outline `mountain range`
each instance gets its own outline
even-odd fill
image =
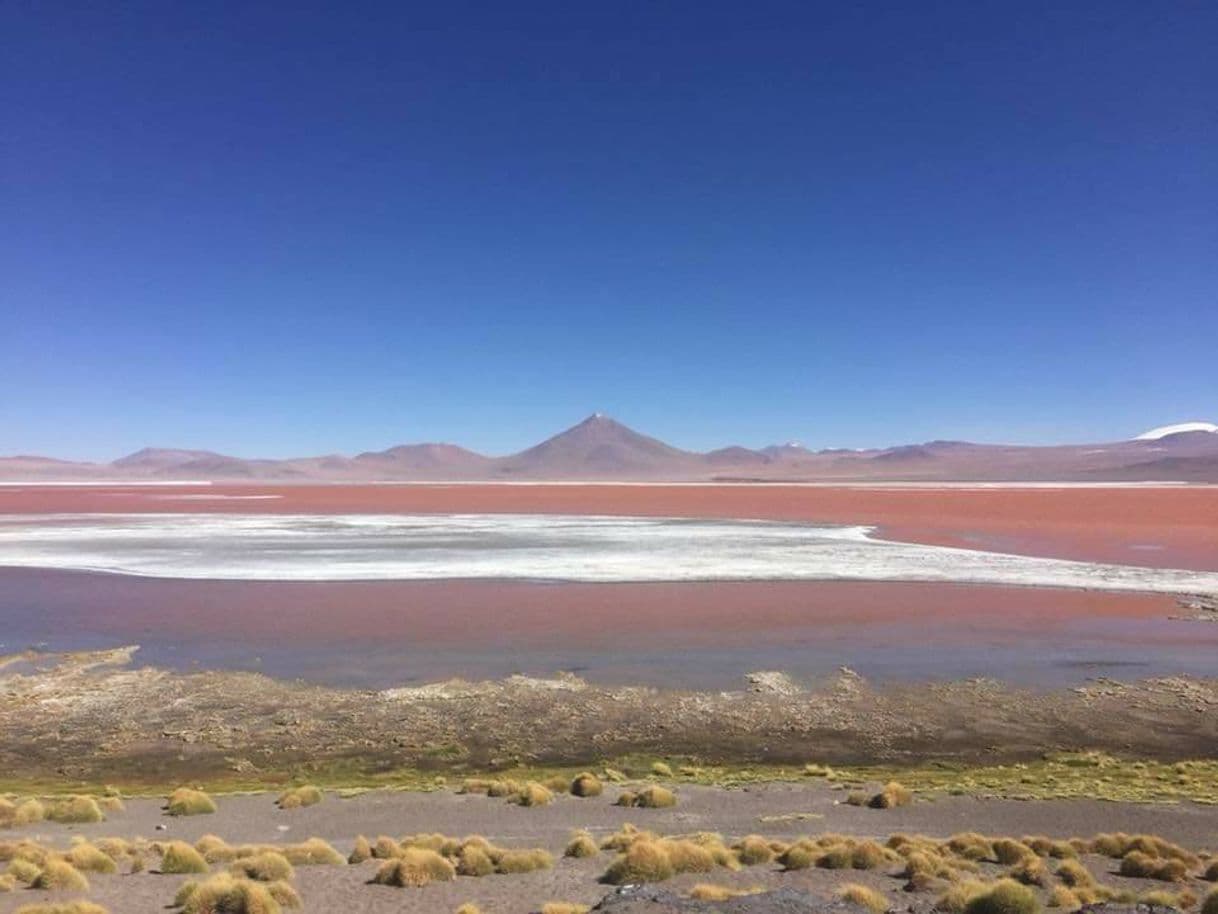
[[[1218,482],[1218,426],[1199,422],[1160,427],[1129,440],[1083,445],[1035,446],[982,444],[959,441],[938,441],[867,450],[834,449],[813,451],[793,443],[754,449],[734,445],[703,453],[683,450],[645,435],[599,413],[530,448],[505,457],[490,457],[447,443],[403,444],[383,451],[289,459],[245,459],[205,450],[146,448],[109,463],[73,462],[38,456],[0,457],[0,481],[178,480],[221,481],[252,480],[294,482],[587,480],[591,481],[817,481],[1163,481]]]

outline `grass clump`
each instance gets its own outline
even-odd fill
[[[457,858],[456,868],[458,875],[473,877],[481,877],[490,875],[496,872],[495,864],[485,848],[472,843],[462,848]]]
[[[468,902],[461,905],[456,909],[455,914],[482,914],[481,909],[475,904],[471,902]]]
[[[184,787],[174,791],[169,795],[165,809],[166,813],[171,816],[189,816],[215,813],[217,808],[211,797],[203,791]]]
[[[372,856],[377,859],[390,859],[395,858],[401,855],[403,848],[399,845],[397,841],[390,837],[382,835],[377,838],[372,847]]]
[[[74,901],[51,903],[41,903],[22,906],[16,910],[15,914],[109,914],[108,910],[102,906],[86,900],[74,900]]]
[[[456,877],[456,871],[452,863],[435,851],[421,848],[406,848],[398,858],[386,860],[377,871],[372,881],[377,884],[399,887],[421,887],[430,883],[450,881]]]
[[[95,799],[89,796],[72,796],[52,803],[49,808],[44,810],[46,818],[59,823],[72,824],[86,824],[104,821],[105,815]]]
[[[946,846],[955,854],[967,860],[980,861],[996,858],[993,846],[987,838],[975,832],[966,832],[950,836]]]
[[[707,847],[692,840],[679,840],[665,839],[662,843],[662,847],[667,854],[672,865],[675,873],[708,873],[713,871],[717,865],[715,857]]]
[[[171,904],[172,907],[184,907],[199,887],[199,883],[194,880],[188,880],[180,885]]]
[[[214,876],[196,886],[184,903],[183,914],[278,914],[282,909],[270,886],[246,879],[240,879],[226,873]]]
[[[992,841],[992,847],[994,858],[998,863],[1010,866],[1018,864],[1027,859],[1036,857],[1037,853],[1034,848],[1023,842],[1008,838],[999,838]]]
[[[673,778],[674,774],[672,768],[666,763],[662,761],[656,761],[651,766],[650,770],[653,775],[657,777],[668,778]]]
[[[1008,876],[1022,884],[1039,886],[1043,887],[1049,884],[1051,876],[1049,871],[1041,857],[1031,856],[1022,860],[1010,869]]]
[[[302,904],[302,899],[295,889],[285,881],[274,881],[266,884],[265,889],[275,901],[285,908],[299,908]]]
[[[114,859],[89,842],[83,842],[75,845],[67,854],[66,859],[78,870],[103,874],[114,874],[118,868]]]
[[[572,858],[586,858],[598,855],[599,849],[591,834],[585,831],[580,831],[573,834],[564,851],[564,856]]]
[[[520,874],[549,868],[553,866],[553,858],[548,852],[540,848],[526,849],[508,849],[492,848],[489,855],[495,864],[496,872],[503,874]]]
[[[1067,912],[1075,911],[1082,906],[1082,901],[1077,893],[1067,886],[1057,885],[1051,891],[1047,906],[1054,908],[1060,908]]]
[[[197,874],[206,873],[210,870],[206,859],[192,846],[185,841],[175,840],[165,845],[159,869],[162,874]]]
[[[306,807],[321,803],[324,798],[320,789],[310,784],[290,789],[281,794],[277,801],[278,808],[286,810]]]
[[[973,879],[968,879],[957,882],[949,887],[938,899],[935,905],[935,910],[952,914],[962,914],[974,898],[986,892],[989,888],[989,884]]]
[[[133,856],[140,852],[136,842],[114,837],[104,837],[93,842],[97,849],[116,861],[127,856]]]
[[[304,841],[284,846],[279,852],[290,864],[306,866],[327,865],[345,865],[346,859],[335,848],[322,838],[316,837],[311,837]]]
[[[354,865],[361,863],[373,857],[373,853],[371,845],[365,836],[359,835],[355,840],[353,849],[347,860],[348,863]]]
[[[4,875],[12,877],[15,881],[29,886],[38,876],[41,871],[40,865],[32,861],[18,858],[11,861]]]
[[[785,871],[791,871],[807,869],[816,864],[821,854],[820,849],[815,845],[805,840],[801,840],[791,845],[778,856],[778,861]]]
[[[46,808],[43,803],[36,799],[32,798],[19,803],[13,808],[9,824],[13,826],[21,826],[43,821],[46,817]]]
[[[266,851],[252,856],[239,859],[233,863],[230,869],[236,875],[262,882],[269,882],[292,879],[295,874],[291,863],[280,853],[272,851]]]
[[[1021,841],[1039,856],[1061,859],[1074,858],[1078,856],[1079,848],[1074,846],[1070,841],[1055,840],[1042,836],[1025,836]],[[1086,849],[1086,842],[1078,840],[1080,847]]]
[[[774,857],[774,852],[767,840],[759,835],[749,835],[742,839],[735,847],[737,857],[740,863],[746,866],[754,866],[769,863]]]
[[[570,793],[575,796],[585,798],[600,796],[603,792],[603,785],[600,779],[594,774],[590,772],[583,772],[575,777],[570,784]]]
[[[228,862],[236,858],[238,852],[223,839],[213,834],[206,834],[196,841],[194,847],[204,858],[209,863],[215,863]]]
[[[1158,858],[1139,850],[1131,850],[1122,857],[1118,872],[1122,876],[1134,878],[1147,878],[1165,881],[1179,881],[1187,877],[1187,865],[1181,860],[1173,858],[1167,859]]]
[[[884,914],[890,907],[889,900],[883,893],[863,885],[855,883],[849,883],[842,886],[838,894],[839,898],[845,901],[860,905],[867,908],[875,914]]]
[[[1037,914],[1041,906],[1037,895],[1028,887],[1012,880],[1003,879],[971,898],[964,907],[964,914]]]
[[[858,842],[851,848],[850,865],[853,869],[866,870],[874,869],[885,863],[888,858],[884,848],[876,842],[868,839]]]
[[[845,869],[852,867],[853,855],[853,848],[848,844],[843,842],[824,848],[816,859],[816,867],[824,869]]]
[[[603,882],[615,885],[660,882],[672,878],[675,872],[672,862],[664,846],[658,841],[644,839],[634,841],[617,860],[612,863],[602,878]]]
[[[553,801],[554,795],[551,790],[542,784],[534,781],[530,781],[523,785],[512,798],[513,802],[524,807],[537,807],[547,805]]]
[[[30,888],[45,890],[70,891],[88,891],[89,885],[87,878],[68,861],[60,859],[50,859],[45,862],[38,874],[30,884]]]
[[[692,887],[688,895],[693,900],[720,902],[739,897],[755,894],[763,890],[759,887],[746,889],[736,889],[731,887],[710,883],[699,883]]]
[[[1200,914],[1218,914],[1218,889],[1214,889],[1209,891],[1202,902],[1200,910]]]
[[[1056,869],[1056,877],[1066,886],[1073,888],[1094,885],[1095,881],[1094,877],[1084,864],[1076,859],[1066,859]]]
[[[625,851],[635,842],[639,840],[658,840],[658,836],[649,831],[639,829],[631,823],[624,823],[619,831],[608,836],[600,842],[600,847],[604,850]]]
[[[540,910],[540,914],[586,914],[590,909],[588,905],[569,902],[547,902]]]
[[[867,804],[870,808],[879,809],[889,809],[909,805],[913,800],[913,792],[901,784],[895,781],[890,781],[877,793],[871,797]]]
[[[708,873],[719,867],[739,869],[740,865],[734,852],[728,849],[718,834],[704,833],[688,838],[658,838],[651,834],[635,830],[611,837],[601,846],[615,846],[625,850],[610,866],[602,878],[603,883],[618,884],[663,881],[675,875],[685,873]]]
[[[661,786],[652,785],[643,789],[636,794],[634,806],[645,808],[668,808],[676,805],[677,800],[673,792]]]
[[[492,781],[487,787],[486,792],[488,797],[497,798],[510,797],[521,790],[521,784],[515,780],[506,779]]]

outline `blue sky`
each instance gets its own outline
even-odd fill
[[[8,4],[0,15],[0,106],[0,451],[108,459],[146,444],[207,447],[252,457],[359,451],[411,440],[453,440],[490,453],[515,451],[598,409],[686,448],[799,439],[812,446],[869,446],[938,438],[1033,442],[1107,440],[1180,419],[1218,419],[1218,129],[1213,114],[1218,6],[1199,2],[700,3]]]

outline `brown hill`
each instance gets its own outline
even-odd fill
[[[420,477],[462,478],[487,472],[493,461],[488,457],[452,444],[442,443],[425,443],[397,446],[378,452],[366,452],[358,455],[352,460],[359,471],[370,471],[382,474],[387,478]]]
[[[678,477],[696,472],[703,458],[699,455],[672,447],[656,439],[641,434],[598,412],[569,429],[529,449],[494,462],[494,474],[499,477],[546,478],[627,478]]]
[[[363,481],[380,480],[691,480],[867,482],[872,481],[1165,481],[1218,482],[1218,433],[1189,431],[1153,438],[1083,445],[1035,446],[979,444],[957,441],[938,441],[859,451],[840,449],[813,452],[793,443],[754,450],[734,445],[704,453],[682,450],[635,431],[604,415],[596,414],[537,445],[508,457],[492,458],[454,445],[441,443],[407,444],[351,457],[332,455],[284,460],[246,459],[200,450],[146,448],[108,464],[75,463],[36,456],[0,458],[0,481],[77,481],[90,479]]]

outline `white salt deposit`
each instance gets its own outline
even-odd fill
[[[730,521],[623,517],[533,515],[260,515],[166,513],[121,515],[33,515],[0,517],[0,565],[104,571],[143,576],[203,579],[294,580],[411,580],[461,578],[605,582],[725,580],[864,580],[964,582],[1120,590],[1218,594],[1218,573],[1100,564],[882,541],[863,526],[823,526],[762,521]]]

